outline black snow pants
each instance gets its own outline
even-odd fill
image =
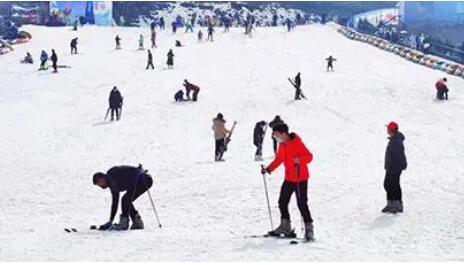
[[[301,89],[300,88],[296,88],[295,96],[295,100],[301,100]]]
[[[384,181],[384,187],[386,191],[387,195],[387,200],[397,200],[402,201],[402,191],[400,185],[400,176],[402,172],[401,170],[399,171],[386,171],[386,173]]]
[[[308,207],[307,200],[307,180],[295,183],[286,181],[283,182],[278,203],[281,215],[281,219],[285,219],[290,220],[290,217],[288,207],[291,197],[294,191],[296,194],[297,204],[302,217],[305,223],[312,223],[313,221]]]
[[[153,179],[150,176],[146,175],[140,179],[132,189],[128,189],[126,193],[123,196],[121,200],[122,214],[122,216],[126,217],[130,216],[133,220],[137,212],[133,205],[133,201],[135,201],[139,196],[145,192],[151,187],[153,183]]]
[[[120,116],[119,112],[119,108],[111,108],[111,119],[113,122],[114,118],[114,114],[116,114],[116,118],[118,121],[120,117],[119,114]]]
[[[262,155],[262,143],[255,145],[257,149],[255,155],[263,156]]]
[[[192,99],[193,101],[197,101],[198,97],[199,91],[194,91],[193,94],[193,98]]]
[[[333,71],[333,63],[328,63],[327,66],[327,71],[329,71],[329,69]]]
[[[146,70],[150,69],[148,68],[151,67],[151,69],[154,69],[154,66],[152,61],[148,61],[147,63]]]
[[[224,145],[225,143],[225,139],[223,138],[221,139],[217,139],[215,143],[215,155],[218,156],[222,152],[225,147]]]

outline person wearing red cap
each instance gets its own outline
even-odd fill
[[[293,192],[296,193],[297,204],[300,212],[305,224],[305,239],[309,241],[314,240],[313,224],[313,220],[310,213],[307,202],[307,183],[310,175],[307,165],[312,161],[313,157],[312,153],[308,150],[298,135],[294,133],[289,133],[289,128],[285,123],[281,123],[273,127],[273,137],[280,143],[274,160],[267,167],[262,169],[262,174],[273,172],[280,164],[284,163],[285,169],[285,179],[282,185],[278,204],[281,215],[281,225],[268,233],[270,236],[281,237],[279,236],[290,237],[296,237],[294,231],[291,227],[290,217],[288,207]]]
[[[384,166],[386,173],[384,181],[384,185],[387,195],[387,205],[382,210],[383,213],[391,213],[395,214],[403,211],[402,193],[400,185],[400,176],[403,170],[407,169],[407,164],[403,142],[405,138],[403,134],[399,130],[398,124],[392,121],[387,126],[388,137],[389,141],[386,149]]]
[[[449,91],[446,84],[447,80],[446,78],[441,78],[443,79],[439,79],[436,83],[435,86],[437,90],[437,99],[440,100],[444,100],[444,99],[448,100],[448,91]]]

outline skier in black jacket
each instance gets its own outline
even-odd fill
[[[265,128],[267,123],[265,121],[261,121],[257,123],[256,123],[253,134],[253,142],[254,144],[257,148],[255,155],[255,161],[263,161],[262,154],[262,147],[264,139],[266,129]]]
[[[276,125],[280,124],[283,124],[284,122],[280,117],[279,115],[276,115],[274,119],[269,124],[269,126],[272,130]],[[273,147],[274,153],[276,153],[277,147],[277,142],[275,138],[273,137],[272,136],[273,143]]]
[[[395,214],[399,212],[403,212],[402,193],[400,185],[400,176],[403,170],[407,169],[407,164],[403,142],[405,138],[403,134],[398,131],[398,124],[394,122],[390,122],[387,126],[387,130],[389,142],[386,149],[385,158],[385,163],[384,167],[386,171],[384,182],[384,187],[387,193],[387,206],[382,209],[382,212]]]
[[[116,35],[115,39],[116,45],[116,49],[121,49],[121,42],[120,44],[121,38],[120,39],[119,35]]]
[[[54,71],[52,72],[56,73],[58,72],[57,69],[57,64],[58,58],[56,54],[54,49],[52,49],[52,54],[50,58],[52,60]]]
[[[153,57],[151,52],[149,48],[148,50],[147,60],[147,64],[146,69],[147,71],[150,66],[153,71],[154,68],[153,61]]]
[[[109,107],[111,110],[111,121],[115,120],[114,119],[114,113],[116,113],[116,119],[119,120],[120,118],[120,110],[122,106],[123,99],[120,92],[117,88],[116,86],[115,86],[110,93],[109,100]]]
[[[301,100],[301,83],[300,72],[298,72],[294,80],[294,82],[296,90],[295,96],[295,100]]]
[[[71,54],[75,54],[79,53],[77,51],[77,44],[78,38],[75,38],[71,40],[70,44],[71,50]]]
[[[333,68],[333,62],[337,60],[330,55],[327,59],[326,57],[327,64],[327,68],[326,70],[328,73],[329,69],[333,72],[334,71]]]
[[[168,68],[171,69],[173,68],[174,60],[174,54],[172,50],[173,49],[170,49],[167,55],[168,58],[167,61]]]
[[[138,229],[144,229],[144,224],[139,214],[132,204],[137,198],[151,187],[153,183],[151,176],[150,177],[140,164],[139,167],[125,166],[119,166],[113,167],[105,174],[101,172],[98,172],[93,175],[93,184],[97,185],[103,189],[110,188],[112,195],[112,201],[110,217],[109,221],[99,227],[99,230],[127,230],[129,227],[129,215],[132,222],[131,230]],[[119,193],[125,191],[126,191],[121,200],[121,213],[119,223],[113,225],[113,221],[117,212],[119,200]]]

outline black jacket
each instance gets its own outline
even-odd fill
[[[109,99],[109,104],[110,108],[120,108],[122,104],[122,97],[118,89],[113,89],[110,94]]]
[[[255,126],[253,136],[253,142],[255,146],[257,146],[262,145],[264,138],[265,130],[264,132],[265,123],[263,122],[258,122]]]
[[[404,135],[400,132],[397,132],[396,134],[389,138],[389,142],[386,149],[385,158],[385,163],[384,168],[388,171],[399,171],[407,169],[407,162],[404,150],[403,142],[405,139]]]
[[[173,59],[174,55],[172,51],[169,51],[167,55],[168,59],[167,60],[167,65],[173,65]]]
[[[111,209],[110,220],[114,220],[117,211],[119,200],[119,193],[123,191],[127,191],[132,192],[136,185],[140,181],[144,181],[144,172],[139,169],[140,168],[129,166],[118,166],[116,167],[110,168],[106,174],[106,179],[108,183],[110,190],[112,194],[112,204]]]
[[[49,58],[53,61],[52,62],[56,63],[58,59],[57,55],[55,54],[57,53],[52,53],[51,57]]]
[[[71,47],[76,47],[77,45],[77,38],[74,39],[73,38],[70,44]]]
[[[299,88],[301,85],[301,80],[300,75],[297,75],[295,78],[295,85]]]

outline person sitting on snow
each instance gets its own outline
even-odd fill
[[[179,90],[179,92],[178,90],[174,96],[174,98],[176,102],[180,102],[184,101],[184,97],[183,99],[184,92],[181,90]]]
[[[28,51],[26,55],[26,57],[20,62],[22,63],[33,64],[33,59],[30,53]]]

